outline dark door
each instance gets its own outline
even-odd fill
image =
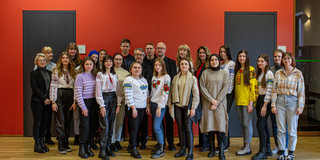
[[[76,41],[76,11],[23,11],[23,78],[24,78],[23,82],[24,110],[24,136],[32,136],[33,118],[30,105],[32,92],[30,85],[30,73],[34,67],[34,58],[36,54],[41,52],[43,46],[50,46],[53,50],[54,57],[52,62],[56,63],[61,53],[66,50],[68,43]],[[51,129],[53,133],[56,130]],[[51,125],[53,129],[55,125]],[[54,124],[54,119],[51,123]]]
[[[232,54],[232,60],[236,61],[237,52],[241,49],[245,49],[248,51],[250,60],[250,65],[256,68],[257,64],[256,64],[258,56],[262,54],[266,54],[269,56],[271,65],[273,65],[273,52],[276,48],[276,30],[277,14],[274,12],[225,12],[225,44],[229,46],[231,50]],[[235,106],[233,106],[229,115],[230,119],[229,121],[230,133],[231,136],[242,136],[242,132],[238,117],[236,111]],[[253,117],[254,117],[253,122],[254,135],[257,136],[256,123],[256,113],[254,110]],[[270,127],[270,120],[269,125]]]

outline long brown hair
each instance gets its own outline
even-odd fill
[[[93,69],[91,71],[92,75],[95,76],[97,75],[97,71],[96,66],[94,60],[90,57],[86,57],[82,60],[81,67],[81,72],[85,72],[84,65],[87,60],[91,61],[93,64]]]
[[[206,54],[206,61],[204,65],[206,65],[203,67],[208,68],[209,66],[209,58],[211,54],[210,49],[209,51],[208,47],[204,46],[200,46],[197,50],[197,53],[195,67],[195,71],[197,71],[200,67],[202,63],[199,57],[199,52],[202,48],[205,52]]]
[[[75,49],[77,51],[74,58],[72,60],[75,64],[76,66],[80,65],[82,60],[81,59],[79,52],[78,46],[75,44],[77,43],[71,42],[68,44],[67,51],[68,53],[69,51],[69,49]]]
[[[159,57],[155,59],[154,64],[157,62],[159,62],[162,67],[161,74],[162,76],[166,74],[167,74],[165,63],[163,59]],[[153,67],[153,74],[154,76],[158,76],[158,73],[155,69],[155,67]]]
[[[261,58],[262,58],[266,61],[267,65],[265,67],[263,73],[264,71],[264,74],[261,80],[261,84],[262,88],[266,88],[266,75],[267,73],[270,69],[269,63],[269,59],[268,55],[264,54],[263,54],[259,56],[258,59]],[[257,64],[257,74],[256,78],[258,79],[258,78],[262,72],[262,71],[258,66]]]
[[[246,59],[245,66],[243,71],[244,85],[246,85],[246,86],[250,85],[250,63],[248,53],[246,50],[242,49],[238,52],[237,57],[235,68],[235,76],[236,76],[238,72],[241,68],[241,63],[239,61],[239,56],[242,52],[243,53],[246,55]],[[234,84],[236,84],[236,78],[234,78]]]
[[[180,65],[181,61],[185,60],[186,61],[188,62],[189,66],[189,72],[192,73],[193,73],[191,67],[190,61],[189,60],[185,58],[181,58],[180,63],[179,61],[178,68],[179,72],[181,72]]]
[[[56,69],[55,67],[53,71],[55,72],[56,70],[58,73],[58,77],[61,77],[64,72],[63,69],[62,58],[65,54],[69,59],[68,70],[69,73],[72,77],[74,80],[76,77],[76,73],[75,66],[73,62],[70,57],[69,53],[67,51],[63,51],[65,52],[62,52],[60,56],[56,65]]]

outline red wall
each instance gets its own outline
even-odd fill
[[[92,1],[82,0],[57,0],[53,1],[45,0],[40,1],[36,0],[16,0],[8,1],[0,0],[0,7],[1,22],[0,29],[0,52],[2,55],[2,61],[0,65],[2,78],[0,80],[0,87],[1,91],[0,102],[0,135],[23,135],[23,28],[22,24],[23,20],[22,14],[23,10],[76,10],[76,19],[77,43],[87,45],[87,53],[93,49],[105,48],[109,53],[113,54],[119,51],[119,43],[122,38],[129,38],[132,43],[131,53],[135,47],[143,47],[148,42],[156,43],[163,40],[167,45],[167,56],[174,59],[178,46],[185,43],[189,45],[194,58],[198,46],[205,45],[209,47],[212,52],[217,53],[218,47],[224,43],[224,11],[231,11],[273,12],[277,12],[277,39],[278,45],[286,45],[288,51],[293,51],[293,27],[294,5],[292,0],[214,0],[203,0],[199,1],[189,0],[178,0],[174,1],[170,0],[154,1],[146,0],[140,1],[116,0],[96,0]]]

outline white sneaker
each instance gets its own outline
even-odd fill
[[[277,146],[272,150],[272,154],[277,154],[279,150],[278,146]]]
[[[286,156],[288,156],[288,149],[286,147],[284,154]]]
[[[294,156],[292,155],[288,155],[287,158],[287,160],[294,160]]]

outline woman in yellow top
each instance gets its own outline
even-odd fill
[[[250,66],[248,52],[243,49],[238,52],[237,59],[235,67],[235,71],[236,75],[234,79],[235,91],[235,102],[236,108],[241,125],[244,138],[244,146],[239,150],[236,153],[238,156],[251,154],[250,144],[251,142],[253,131],[252,125],[253,109],[254,102],[256,101],[258,94],[258,88],[255,71],[254,67]]]

